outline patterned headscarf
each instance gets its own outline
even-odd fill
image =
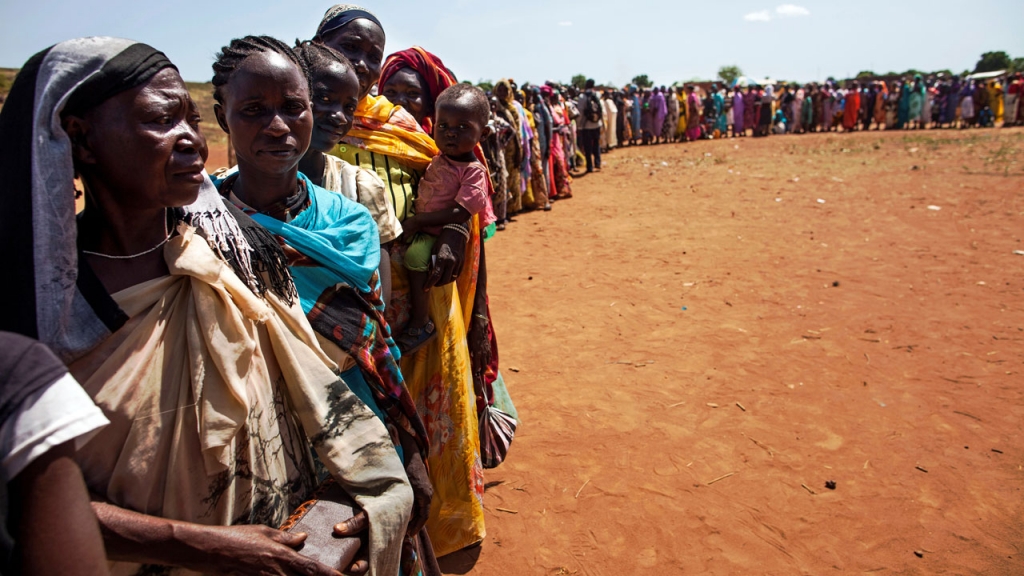
[[[384,86],[393,75],[403,68],[411,68],[425,81],[430,110],[432,109],[435,101],[442,91],[458,82],[456,76],[444,64],[440,58],[419,46],[413,46],[412,48],[395,53],[387,57],[382,68],[378,86]],[[433,117],[425,116],[421,121],[421,125],[428,134],[433,134]]]
[[[504,109],[508,111],[511,118],[508,119],[513,126],[520,126],[521,120],[518,111],[514,104],[513,92],[511,79],[503,78],[496,83],[494,93],[497,98],[497,93],[496,89],[500,86],[504,86],[506,90],[506,95],[504,98],[498,97],[499,102]]]

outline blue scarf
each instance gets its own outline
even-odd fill
[[[338,194],[330,192],[314,184],[300,172],[298,176],[305,184],[310,205],[290,222],[284,222],[260,213],[249,214],[256,222],[274,234],[283,238],[288,245],[303,255],[316,261],[316,265],[304,266],[299,262],[292,263],[290,269],[300,296],[303,311],[308,314],[315,304],[318,296],[341,279],[360,292],[370,292],[376,287],[369,285],[380,263],[380,246],[376,223],[365,207]]]

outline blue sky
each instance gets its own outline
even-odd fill
[[[600,82],[624,83],[644,72],[661,85],[697,77],[712,78],[721,65],[737,64],[746,74],[807,81],[834,75],[842,78],[868,68],[880,73],[892,70],[972,69],[982,51],[1004,50],[1014,57],[1024,57],[1024,0],[866,0],[855,2],[795,0],[794,4],[763,0],[684,1],[680,0],[521,0],[513,1],[454,0],[449,2],[409,2],[375,1],[364,4],[378,15],[385,26],[388,53],[419,44],[439,55],[460,79],[476,80],[510,76],[520,81],[566,80],[581,72]],[[251,33],[270,34],[288,42],[311,37],[329,1],[192,0],[149,2],[142,0],[5,0],[0,7],[0,67],[19,67],[31,54],[61,40],[85,35],[114,35],[146,42],[169,54],[187,80],[208,81],[214,54],[231,38]]]

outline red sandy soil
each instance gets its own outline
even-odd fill
[[[524,214],[488,244],[491,296],[504,374],[523,421],[505,465],[487,473],[487,537],[481,546],[442,559],[447,573],[504,576],[523,574],[822,574],[827,573],[1024,574],[1024,256],[1013,253],[1024,248],[1024,130],[1001,130],[810,135],[716,141],[618,150],[605,157],[605,170],[575,181],[575,199],[556,202],[553,212]]]

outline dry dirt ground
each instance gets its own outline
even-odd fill
[[[565,574],[596,576],[627,574],[1024,574],[1024,273],[1024,216],[1024,130],[830,134],[730,140],[618,150],[605,157],[605,169],[574,182],[575,199],[556,202],[553,212],[525,214],[488,244],[490,291],[505,378],[523,421],[506,464],[486,474],[487,537],[481,546],[442,559],[447,573],[472,575]]]

